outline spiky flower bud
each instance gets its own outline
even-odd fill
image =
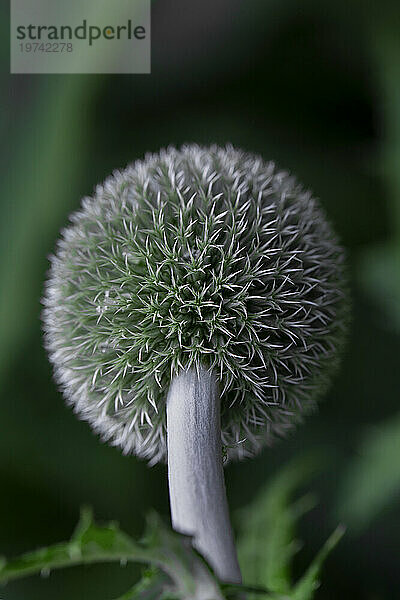
[[[74,410],[105,438],[124,450],[155,462],[166,459],[166,427],[165,406],[171,377],[181,370],[201,364],[214,371],[220,387],[222,440],[230,459],[252,454],[284,433],[312,409],[326,386],[336,365],[345,329],[347,309],[344,281],[343,252],[317,201],[290,176],[260,158],[235,149],[186,145],[180,150],[169,148],[116,172],[97,188],[93,197],[84,199],[81,210],[71,216],[72,224],[64,230],[52,263],[46,290],[44,317],[47,345],[57,378]]]

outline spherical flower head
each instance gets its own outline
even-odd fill
[[[153,463],[166,459],[166,400],[171,378],[184,369],[202,364],[215,372],[220,388],[222,441],[229,459],[254,454],[263,446],[283,435],[309,412],[325,390],[335,368],[345,332],[348,310],[345,289],[343,252],[317,201],[290,176],[254,155],[230,147],[186,145],[179,150],[172,147],[150,155],[108,178],[71,218],[71,224],[63,232],[51,265],[44,301],[44,318],[46,343],[56,376],[71,406],[106,440]]]

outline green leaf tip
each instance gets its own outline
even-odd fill
[[[292,600],[310,600],[314,597],[314,593],[320,584],[319,576],[323,565],[326,559],[331,552],[337,545],[345,533],[345,528],[343,525],[339,525],[332,533],[314,559],[306,572],[297,583],[290,598]]]
[[[297,549],[297,545],[294,536],[295,524],[302,515],[314,506],[315,502],[314,498],[309,494],[293,502],[291,499],[295,491],[318,471],[319,461],[311,456],[290,462],[286,467],[280,469],[279,474],[263,488],[250,506],[244,512],[242,522],[246,524],[246,530],[242,532],[242,539],[239,545],[239,557],[244,575],[250,582],[264,587],[276,593],[288,593],[292,587],[290,572],[291,560]]]
[[[318,462],[311,458],[293,461],[279,472],[277,476],[266,486],[261,491],[252,504],[244,511],[241,521],[246,524],[246,529],[239,540],[239,558],[245,580],[251,582],[265,590],[264,600],[268,598],[278,600],[312,600],[318,587],[321,568],[328,555],[338,543],[344,534],[345,528],[341,525],[333,532],[316,556],[304,575],[294,585],[291,575],[291,567],[292,559],[299,547],[295,534],[296,525],[299,519],[315,505],[315,497],[311,494],[304,495],[293,501],[294,492],[317,471]],[[254,592],[251,597],[255,599],[260,596]]]

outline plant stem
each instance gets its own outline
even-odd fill
[[[201,367],[183,371],[172,379],[167,401],[167,430],[169,485],[172,522],[174,529],[182,533],[194,536],[194,545],[208,561],[221,581],[232,583],[241,583],[241,578],[229,516],[223,472],[220,415],[220,401],[215,377],[213,373]]]

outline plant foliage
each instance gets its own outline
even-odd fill
[[[298,465],[293,465],[286,469],[263,491],[243,516],[245,528],[239,541],[239,553],[245,585],[228,585],[220,582],[202,557],[193,549],[190,538],[179,534],[167,528],[154,512],[148,518],[146,532],[142,540],[137,542],[121,530],[116,523],[100,526],[95,523],[90,510],[83,510],[79,524],[69,541],[38,550],[9,561],[3,560],[0,564],[0,585],[20,578],[37,574],[47,574],[56,569],[97,563],[114,562],[124,565],[128,562],[147,564],[142,579],[119,600],[240,600],[247,598],[266,600],[312,600],[319,583],[321,567],[327,556],[341,538],[343,531],[341,526],[332,534],[304,574],[296,583],[292,583],[290,572],[291,561],[296,547],[294,539],[296,521],[311,504],[308,496],[293,503],[289,499],[304,477],[306,471]]]

